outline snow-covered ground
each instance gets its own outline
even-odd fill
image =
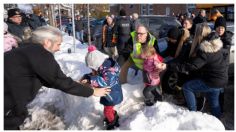
[[[128,76],[128,83],[122,85],[122,87],[124,98],[123,102],[115,107],[115,108],[120,116],[120,126],[117,130],[225,130],[224,126],[221,121],[214,117],[205,113],[197,112],[191,112],[185,108],[177,106],[169,101],[171,98],[166,97],[165,101],[161,102],[157,102],[154,106],[149,107],[144,105],[142,93],[143,85],[141,72],[139,72],[137,76],[134,75],[134,71],[130,68]],[[58,129],[81,130],[104,130],[103,121],[103,106],[99,102],[99,97],[92,97],[86,98],[70,95],[54,89],[43,87],[41,88],[36,98],[28,105],[28,109],[32,116],[26,119],[22,129]],[[76,40],[76,49],[74,53],[72,42],[73,44],[73,38],[69,36],[64,35],[61,51],[55,53],[55,57],[64,73],[68,76],[72,77],[75,80],[79,80],[82,75],[90,72],[90,69],[86,67],[84,60],[87,50],[87,46],[80,44],[80,42]],[[67,53],[69,47],[72,49],[72,53]]]

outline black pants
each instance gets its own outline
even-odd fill
[[[21,123],[22,125],[25,119],[28,114],[26,111],[24,114],[20,115],[16,115],[14,111],[10,111],[10,112],[7,113],[9,114],[4,114],[4,130],[19,130],[19,125],[20,127]]]
[[[143,93],[143,94],[145,98],[145,100],[147,100],[151,102],[155,103],[157,100],[162,101],[162,91],[160,87],[158,86],[148,86],[144,88]]]

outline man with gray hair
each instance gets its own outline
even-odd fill
[[[23,47],[4,53],[4,129],[6,130],[10,129],[11,130],[19,129],[20,124],[21,125],[28,114],[27,108],[27,104],[32,101],[35,97],[39,89],[43,86],[58,89],[66,93],[78,96],[87,97],[92,95],[97,96],[104,96],[110,92],[110,88],[94,88],[86,86],[80,84],[68,77],[63,73],[53,55],[57,51],[59,51],[62,40],[62,35],[59,29],[49,26],[43,26],[38,28],[33,32],[30,40],[31,44],[25,44]]]
[[[133,13],[132,16],[132,31],[135,31],[136,27],[137,28],[140,23],[140,21],[138,19],[139,16],[138,13]]]
[[[197,16],[193,19],[193,23],[192,30],[193,28],[193,33],[195,33],[196,25],[196,24],[201,23],[207,22],[206,13],[207,12],[203,9],[202,8],[199,12],[198,16]]]

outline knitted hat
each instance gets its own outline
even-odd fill
[[[223,26],[226,30],[226,21],[224,17],[218,17],[215,22],[214,29],[215,29],[220,26]]]
[[[16,8],[8,10],[8,18],[10,18],[14,16],[15,15],[21,15],[20,9]]]
[[[123,9],[121,9],[119,13],[120,16],[126,16],[126,11]]]
[[[179,30],[177,27],[174,27],[170,29],[167,34],[167,37],[175,40],[179,40],[178,39],[181,34],[180,28]]]
[[[97,48],[93,45],[90,45],[88,48],[88,53],[86,55],[85,60],[86,64],[88,67],[97,71],[98,69],[103,63],[108,57],[109,59],[109,56],[95,49]]]

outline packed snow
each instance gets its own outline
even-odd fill
[[[143,99],[142,90],[144,86],[142,82],[142,72],[139,71],[138,75],[134,76],[134,71],[130,68],[128,75],[128,83],[122,85],[123,95],[124,97],[123,102],[115,107],[120,117],[120,127],[116,130],[225,130],[224,125],[216,118],[206,113],[198,112],[190,112],[187,108],[183,107],[177,106],[171,102],[171,97],[167,96],[165,97],[163,102],[158,102],[153,106],[144,106]],[[64,130],[62,129],[71,130],[104,130],[103,121],[103,106],[99,102],[99,97],[92,96],[88,98],[79,97],[67,94],[55,89],[42,87],[34,100],[28,105],[28,109],[31,116],[25,120],[25,124],[20,127],[23,129],[53,129]],[[73,45],[73,38],[64,33],[63,38],[63,42],[61,46],[61,51],[55,53],[55,57],[64,73],[75,80],[78,80],[85,74],[92,71],[85,65],[85,56],[87,52],[87,44],[82,44],[77,40],[75,41],[76,45]],[[72,53],[68,53],[69,47],[72,51]]]

